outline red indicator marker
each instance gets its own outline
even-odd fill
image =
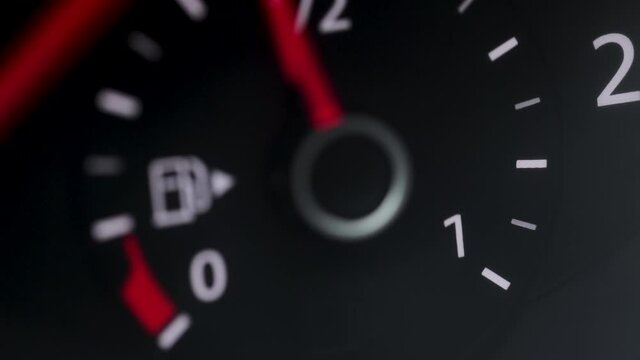
[[[305,31],[295,31],[295,13],[291,0],[261,0],[270,27],[282,69],[287,79],[295,85],[305,101],[313,127],[317,130],[324,130],[339,125],[344,114],[343,110],[309,38]]]
[[[176,317],[177,313],[176,307],[171,299],[169,298],[153,275],[147,262],[144,257],[138,238],[134,235],[129,235],[124,240],[124,251],[128,261],[129,267],[129,274],[121,289],[121,298],[135,317],[149,334],[153,336],[159,335],[168,324]]]
[[[5,140],[11,131],[28,112],[73,66],[86,52],[117,20],[131,2],[131,0],[56,0],[36,17],[27,28],[6,51],[4,57],[0,62],[0,142]]]

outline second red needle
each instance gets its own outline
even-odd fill
[[[11,131],[17,124],[76,63],[86,52],[121,16],[133,0],[56,0],[40,12],[6,51],[6,57],[1,60],[0,71],[0,142],[6,139]]]

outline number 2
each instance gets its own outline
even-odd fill
[[[348,0],[334,0],[333,4],[328,13],[324,16],[319,25],[319,31],[323,34],[327,34],[351,30],[352,24],[350,19],[343,16],[348,4]],[[296,27],[297,31],[300,31],[307,27],[314,3],[314,0],[301,0],[300,3],[296,21]]]
[[[633,44],[629,38],[622,34],[611,33],[597,38],[593,43],[596,50],[604,45],[612,43],[620,46],[623,51],[623,60],[621,65],[614,77],[605,88],[597,100],[598,106],[601,107],[640,101],[640,91],[626,92],[628,93],[613,94],[616,89],[627,75],[633,63],[635,54]]]

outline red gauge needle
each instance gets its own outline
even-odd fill
[[[0,62],[0,142],[5,140],[10,132],[27,113],[64,75],[120,16],[133,0],[57,0],[36,16],[26,29],[7,50],[5,56]]]
[[[134,235],[129,235],[125,239],[123,244],[125,253],[129,264],[129,273],[121,289],[121,297],[127,306],[149,334],[156,335],[160,333],[163,329],[177,313],[176,308],[173,302],[167,295],[153,275],[145,258],[138,238]]]
[[[325,130],[339,125],[344,114],[342,107],[328,78],[308,36],[304,31],[296,31],[294,6],[290,0],[261,0],[276,47],[282,69],[287,79],[297,87],[306,104],[312,125],[317,130]]]

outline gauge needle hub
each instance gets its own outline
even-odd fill
[[[292,196],[299,213],[310,226],[328,238],[348,242],[354,242],[368,239],[382,231],[396,219],[407,201],[411,183],[411,167],[408,154],[403,143],[394,131],[379,121],[368,116],[346,116],[342,107],[306,32],[296,28],[293,6],[291,0],[261,0],[267,16],[271,32],[283,72],[288,81],[295,85],[306,103],[310,121],[316,131],[310,134],[302,143],[294,159],[291,172]],[[378,145],[389,161],[391,172],[391,182],[386,193],[377,208],[365,215],[355,218],[345,218],[326,210],[320,203],[314,194],[312,176],[314,166],[324,151],[339,140],[354,137],[363,137]]]

